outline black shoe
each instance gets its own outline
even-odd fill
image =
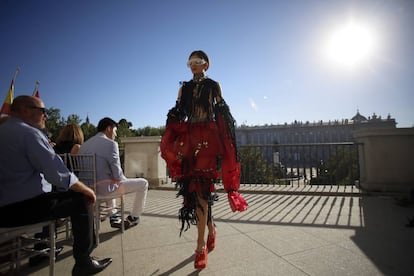
[[[32,266],[36,266],[44,261],[49,260],[49,249],[48,249],[44,252],[40,253],[40,254],[29,258],[29,265]],[[55,257],[56,257],[62,252],[63,248],[63,246],[57,246],[55,250]]]
[[[117,217],[114,216],[110,217],[110,224],[112,228],[121,228],[120,226],[122,222],[122,221],[121,217]]]
[[[74,266],[72,271],[72,275],[80,276],[85,275],[91,275],[96,274],[102,271],[108,266],[112,263],[112,258],[107,258],[100,260],[98,260],[92,257],[91,257],[85,262],[76,262]]]
[[[121,215],[116,214],[114,215],[109,216],[110,222],[115,222],[121,220]]]
[[[140,221],[140,217],[132,217],[130,214],[127,218],[128,223],[129,221],[130,227],[138,225]]]
[[[128,216],[126,220],[125,218],[125,221],[123,221],[125,230],[130,228],[139,224],[140,220],[139,217],[136,217]],[[119,220],[114,220],[110,222],[112,228],[116,228],[121,229],[122,225],[122,221],[119,217]]]

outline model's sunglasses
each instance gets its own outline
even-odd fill
[[[188,59],[187,66],[189,67],[193,65],[203,65],[207,62],[204,59],[200,58],[193,58],[189,60]]]

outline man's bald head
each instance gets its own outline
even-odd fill
[[[45,122],[47,118],[47,115],[45,111],[45,107],[43,101],[39,98],[31,96],[26,95],[22,95],[17,97],[13,100],[11,107],[12,116],[18,117],[28,124],[36,128],[41,129],[45,129]]]
[[[15,98],[11,106],[11,111],[17,113],[21,112],[23,108],[25,108],[35,106],[42,106],[42,102],[39,98],[27,95],[23,95]]]

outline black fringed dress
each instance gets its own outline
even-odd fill
[[[160,146],[161,150],[161,155],[166,161],[170,176],[175,179],[179,190],[177,196],[183,196],[183,205],[179,212],[179,218],[182,223],[181,233],[189,228],[191,224],[197,224],[196,210],[199,206],[197,194],[208,201],[208,222],[211,222],[211,207],[214,201],[218,198],[215,191],[215,184],[222,178],[226,191],[237,191],[239,186],[239,177],[240,173],[238,164],[235,137],[235,122],[227,105],[222,98],[219,83],[206,77],[198,81],[193,80],[183,83],[181,89],[181,96],[174,107],[168,112],[166,130],[162,138]]]

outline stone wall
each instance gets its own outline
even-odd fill
[[[161,185],[167,183],[167,174],[165,161],[161,158],[159,145],[162,137],[156,136],[147,136],[145,137],[127,137],[121,138],[121,141],[124,145],[124,165],[126,177],[145,177],[149,182],[150,187],[156,187]]]
[[[357,142],[360,143],[359,150],[360,176],[360,185],[362,189],[369,191],[392,192],[408,192],[414,189],[414,128],[397,128],[395,129],[382,129],[360,130],[354,133]]]

